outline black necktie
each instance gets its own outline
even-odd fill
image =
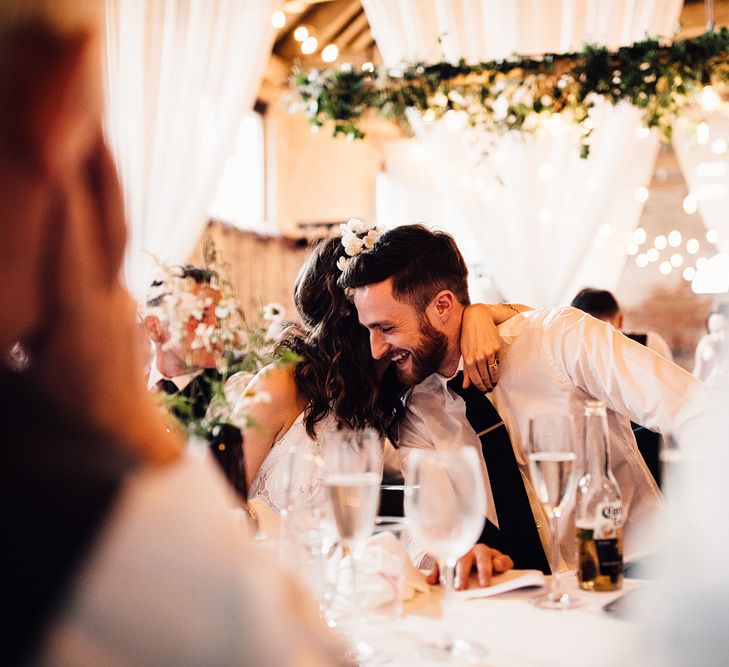
[[[448,387],[464,399],[466,407],[466,418],[481,441],[483,455],[487,466],[492,493],[499,524],[498,530],[488,519],[481,537],[486,543],[507,553],[513,560],[517,569],[538,569],[549,574],[550,568],[539,535],[523,481],[506,428],[496,409],[484,394],[472,385],[466,391],[462,387],[464,372],[460,371],[448,383]]]

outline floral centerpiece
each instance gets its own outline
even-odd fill
[[[158,354],[172,354],[194,377],[187,391],[161,392],[162,404],[177,423],[191,438],[207,442],[232,483],[240,493],[245,494],[242,460],[242,431],[250,425],[248,410],[256,402],[270,400],[269,395],[248,388],[249,381],[260,369],[269,364],[288,364],[298,359],[287,350],[275,351],[274,339],[281,328],[285,314],[282,306],[275,304],[265,306],[254,323],[247,323],[228,277],[228,271],[213,242],[207,239],[203,248],[204,265],[200,267],[166,265],[158,261],[158,273],[148,297],[146,310],[157,318],[165,332],[164,342],[159,343]]]

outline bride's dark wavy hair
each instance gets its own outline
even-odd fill
[[[308,402],[304,414],[304,424],[308,435],[315,437],[315,425],[330,414],[334,416],[339,427],[357,429],[369,426],[395,441],[395,426],[404,410],[402,398],[406,390],[397,380],[393,368],[389,366],[382,379],[378,378],[371,354],[368,331],[359,324],[356,309],[337,282],[341,272],[337,265],[338,258],[345,256],[340,237],[319,242],[305,262],[297,277],[294,289],[294,301],[302,323],[291,325],[283,332],[278,345],[292,350],[304,359],[296,365],[294,374],[297,390]]]

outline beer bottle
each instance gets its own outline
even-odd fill
[[[621,493],[610,468],[610,452],[605,405],[601,401],[591,400],[585,402],[585,421],[584,440],[585,472],[578,483],[576,517],[576,527],[578,546],[578,576],[580,588],[591,591],[611,591],[621,588],[623,579],[623,511]]]

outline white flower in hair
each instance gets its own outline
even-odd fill
[[[365,222],[359,219],[352,219],[345,223],[340,224],[340,230],[342,234],[341,242],[347,256],[340,257],[337,262],[337,267],[343,272],[350,262],[351,258],[365,251],[372,249],[384,230],[378,228],[374,222]]]
[[[342,238],[342,245],[344,246],[346,254],[351,257],[355,256],[361,252],[364,246],[364,240],[356,235],[351,236]]]
[[[367,250],[370,250],[375,244],[379,238],[380,232],[375,229],[371,229],[363,239],[364,245]]]

